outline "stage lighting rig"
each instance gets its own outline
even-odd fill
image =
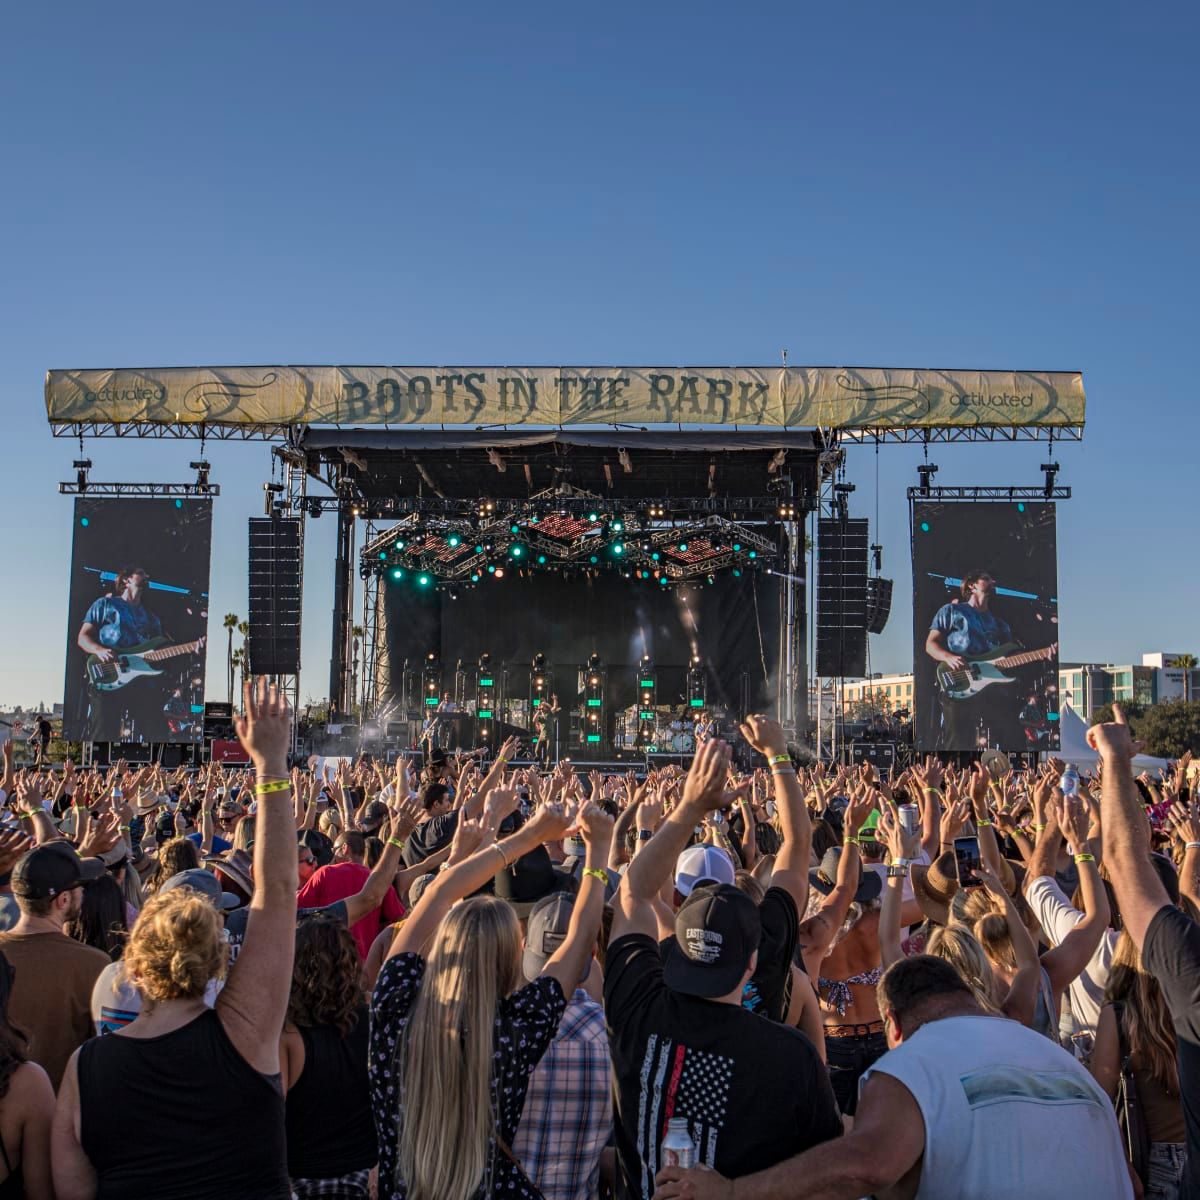
[[[73,467],[77,473],[77,486],[80,494],[86,494],[89,484],[88,473],[93,465],[91,459],[82,459],[73,461]]]
[[[282,494],[284,490],[284,484],[276,482],[265,482],[263,486],[264,500],[264,516],[271,517],[276,504],[276,497]],[[205,492],[209,490],[207,470],[198,474],[196,488]],[[190,465],[195,468],[199,465],[194,463]],[[208,464],[202,464],[207,468]]]
[[[581,670],[584,700],[581,736],[584,746],[597,747],[602,743],[606,725],[605,716],[605,673],[600,656],[594,653],[589,657],[586,667]]]
[[[919,488],[922,495],[930,495],[932,490],[933,479],[939,469],[936,464],[926,462],[918,465],[917,469],[920,480]]]
[[[706,671],[701,657],[694,653],[690,660],[687,672],[686,681],[687,702],[689,710],[696,716],[701,715],[706,706]]]
[[[431,651],[426,654],[423,670],[423,704],[428,708],[436,708],[440,702],[442,671],[436,652]]]
[[[189,462],[189,467],[197,472],[195,487],[198,493],[207,493],[209,489],[209,475],[211,468],[211,464],[205,460]],[[283,490],[282,485],[275,485],[279,491]],[[270,515],[269,509],[267,515]]]
[[[1041,469],[1044,474],[1044,481],[1043,494],[1048,499],[1052,498],[1054,492],[1057,475],[1060,469],[1060,465],[1054,461],[1049,461],[1041,465]]]

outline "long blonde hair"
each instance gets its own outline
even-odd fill
[[[479,1189],[489,1168],[491,1142],[497,1128],[492,1092],[493,1028],[500,1001],[517,987],[520,977],[520,928],[510,905],[489,897],[479,897],[457,904],[440,923],[427,958],[424,978],[398,1049],[402,1087],[402,1117],[398,1137],[398,1170],[410,1200],[469,1200]]]
[[[942,959],[954,967],[972,992],[980,1005],[991,1015],[1002,1015],[995,998],[995,976],[984,950],[975,936],[960,924],[935,929],[929,939],[925,949],[926,953]]]
[[[1139,1060],[1137,1065],[1147,1070],[1158,1083],[1172,1094],[1179,1094],[1176,1039],[1172,1020],[1156,978],[1145,969],[1137,945],[1124,930],[1118,939],[1106,988],[1106,1003],[1122,1005],[1122,1026],[1130,1049]]]

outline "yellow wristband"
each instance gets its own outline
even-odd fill
[[[608,882],[608,875],[603,869],[591,867],[585,867],[582,872],[583,877],[592,877],[597,879],[606,885]]]
[[[791,764],[791,758],[789,754],[786,753],[770,757],[768,761],[772,765],[784,763]]]
[[[1079,853],[1074,856],[1074,860],[1076,864],[1090,862],[1095,864],[1095,856],[1089,853]]]
[[[291,784],[290,780],[278,780],[273,782],[263,783],[257,783],[254,790],[256,795],[264,795],[287,791],[291,791]]]
[[[387,838],[387,845],[394,846],[402,849],[404,845],[404,842],[398,839],[391,837]]]
[[[975,822],[978,828],[986,827],[990,827],[993,825],[993,821],[980,819]]]

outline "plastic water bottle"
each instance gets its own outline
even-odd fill
[[[1073,796],[1077,794],[1079,786],[1079,775],[1074,765],[1068,765],[1061,778],[1060,784],[1062,792],[1065,798]]]

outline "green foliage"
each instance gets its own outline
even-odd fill
[[[1200,701],[1175,700],[1146,707],[1134,705],[1122,705],[1134,738],[1144,743],[1144,753],[1156,757],[1177,758],[1189,750],[1200,755]],[[1112,721],[1112,705],[1097,710],[1092,723]]]

